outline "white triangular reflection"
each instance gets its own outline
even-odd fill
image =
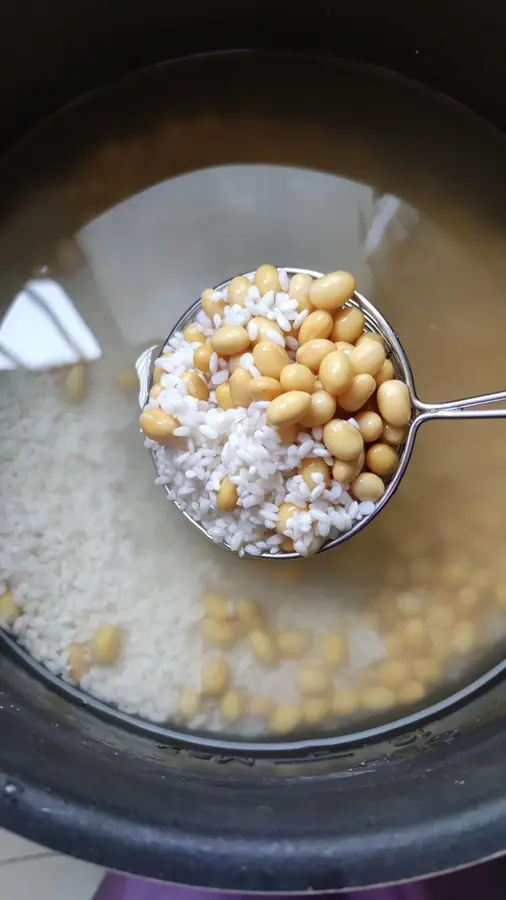
[[[34,279],[27,283],[24,288],[14,299],[0,325],[0,370],[21,367],[32,370],[40,370],[73,364],[80,360],[93,361],[102,357],[101,349],[96,339],[61,286],[51,279]]]

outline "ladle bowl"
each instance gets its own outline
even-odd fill
[[[354,523],[349,529],[329,538],[319,548],[318,553],[333,549],[360,532],[377,517],[396,492],[406,471],[414,446],[419,427],[425,422],[446,419],[506,418],[506,409],[501,408],[485,409],[478,408],[506,400],[506,390],[446,402],[428,403],[421,400],[416,393],[414,376],[408,358],[397,333],[393,327],[372,302],[356,291],[344,307],[354,306],[360,309],[365,319],[365,327],[368,332],[378,334],[383,340],[397,378],[406,384],[409,392],[412,414],[405,442],[397,447],[399,455],[399,467],[387,482],[385,492],[375,506],[374,511]],[[201,307],[200,299],[192,304],[175,324],[161,347],[156,345],[145,351],[137,360],[136,367],[139,380],[139,403],[142,410],[146,406],[153,381],[154,363],[172,337],[193,322]],[[270,560],[303,559],[297,552],[281,552],[274,553],[263,551],[259,557]],[[205,528],[188,513],[177,500],[173,500],[174,504],[183,514],[204,536],[213,541],[212,537]],[[284,271],[290,276],[297,274],[306,274],[315,279],[320,278],[323,273],[303,268],[284,267]],[[216,292],[225,290],[233,279],[229,278],[215,287]],[[219,545],[233,553],[238,553],[224,542]],[[254,272],[244,273],[251,280]],[[168,494],[170,486],[164,485]],[[151,451],[155,464],[155,452]]]

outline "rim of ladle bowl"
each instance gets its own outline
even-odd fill
[[[409,392],[412,415],[405,444],[396,447],[400,451],[399,466],[386,486],[385,492],[376,505],[374,511],[365,518],[358,521],[347,531],[336,538],[325,542],[311,557],[305,557],[295,552],[273,554],[266,552],[256,555],[245,554],[245,558],[282,561],[307,559],[336,548],[366,528],[384,508],[396,492],[403,477],[411,457],[417,430],[417,418],[419,414],[413,374],[407,357],[396,332],[384,315],[363,295],[355,291],[353,297],[342,306],[346,307],[355,306],[363,312],[369,330],[378,334],[385,340],[389,349],[389,354],[397,376],[406,383]],[[154,372],[154,363],[173,336],[193,322],[195,316],[201,309],[201,301],[199,297],[180,317],[162,344],[149,350],[138,359],[137,368],[139,374],[139,364],[149,353],[149,370],[146,374],[144,392],[140,373],[141,389],[139,399],[142,409],[148,400]],[[203,526],[192,518],[176,501],[172,500],[180,512],[211,542],[226,551],[239,555],[224,542],[215,542]],[[278,270],[284,271],[289,275],[306,274],[316,279],[322,277],[324,273],[304,268],[277,266]],[[212,290],[221,291],[228,287],[232,280],[239,276],[234,275],[215,286]],[[238,274],[253,279],[256,269]],[[150,451],[156,470],[156,462],[153,449]],[[163,486],[168,494],[168,485]]]

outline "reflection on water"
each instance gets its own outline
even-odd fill
[[[200,294],[204,285],[215,285],[236,274],[254,269],[260,259],[275,259],[280,264],[327,270],[335,258],[347,263],[357,274],[366,292],[370,285],[367,267],[357,237],[360,215],[369,223],[373,214],[372,189],[340,177],[291,167],[228,165],[190,173],[165,181],[135,195],[87,224],[77,236],[80,249],[91,262],[94,278],[124,339],[133,344],[167,334],[171,325]],[[312,236],[315,225],[309,210],[318,210],[318,243]]]
[[[422,702],[441,687],[443,673],[454,682],[504,634],[506,594],[500,534],[504,513],[504,436],[501,422],[447,423],[424,427],[400,492],[381,516],[354,541],[305,564],[236,560],[198,537],[153,484],[153,469],[139,437],[135,360],[148,345],[162,341],[176,319],[205,287],[266,261],[324,271],[342,267],[356,272],[359,287],[394,323],[411,361],[420,397],[434,401],[503,388],[506,266],[503,253],[506,212],[503,141],[465,113],[393,79],[352,69],[264,64],[227,61],[207,64],[205,76],[191,67],[158,71],[70,111],[35,136],[7,165],[0,228],[0,293],[5,314],[0,327],[0,428],[2,447],[0,578],[22,613],[13,629],[35,655],[69,678],[69,646],[88,641],[98,626],[112,622],[123,631],[122,650],[117,664],[84,672],[82,686],[132,712],[162,722],[175,717],[180,687],[198,688],[202,663],[214,653],[203,645],[200,629],[203,592],[216,589],[232,600],[244,596],[261,602],[269,630],[304,628],[311,634],[308,664],[319,664],[324,634],[339,634],[344,649],[326,701],[329,728],[347,728],[348,715],[379,714],[381,703],[367,702],[369,687],[386,687],[397,703]],[[293,684],[297,660],[269,670],[254,664],[243,639],[227,652],[235,684],[248,698],[251,691],[290,703],[298,700]],[[200,708],[191,725],[213,729],[225,727],[219,709],[212,705]],[[231,730],[262,734],[263,719],[244,716]]]
[[[0,369],[23,368],[37,371],[59,366],[69,365],[82,361],[92,362],[100,358],[100,348],[95,338],[61,286],[53,280],[47,279],[30,280],[12,302],[1,322],[0,329]]]

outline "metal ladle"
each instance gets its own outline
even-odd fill
[[[399,466],[386,484],[385,492],[377,503],[373,512],[357,522],[347,531],[325,542],[317,552],[327,551],[343,543],[362,530],[377,516],[393,496],[402,480],[411,456],[419,427],[427,421],[450,419],[495,419],[506,418],[506,408],[484,410],[475,408],[506,400],[506,390],[440,403],[427,403],[420,400],[416,393],[414,378],[408,359],[395,330],[373,304],[356,291],[353,297],[344,305],[358,307],[364,315],[366,330],[379,334],[384,340],[387,353],[394,367],[396,377],[405,382],[409,390],[412,414],[405,443],[397,448],[399,455]],[[154,346],[145,351],[138,359],[136,365],[140,385],[139,402],[142,410],[147,403],[152,382],[154,362],[161,354],[168,341],[176,332],[181,331],[194,320],[201,307],[198,299],[180,318],[161,347]],[[263,552],[259,558],[272,560],[301,558],[298,553],[273,553]],[[288,275],[306,274],[316,279],[321,277],[322,273],[300,268],[284,268]],[[173,501],[177,507],[196,528],[209,539],[213,540],[204,527],[190,516],[177,502]],[[225,290],[232,278],[215,287],[217,291]],[[227,544],[223,543],[223,547],[236,554]],[[254,273],[245,273],[252,278]]]

